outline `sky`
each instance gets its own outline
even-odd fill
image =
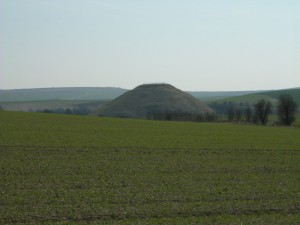
[[[120,87],[130,89],[141,84],[154,83],[169,83],[182,90],[199,91],[267,90],[300,87],[300,0],[148,0],[0,0],[0,89],[38,88],[43,87]]]

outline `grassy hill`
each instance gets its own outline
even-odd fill
[[[0,90],[0,105],[4,110],[21,111],[42,111],[46,109],[57,111],[58,110],[69,108],[83,108],[93,114],[106,103],[124,94],[127,90],[119,88],[103,88],[48,88],[30,89],[8,90]],[[270,91],[251,91],[229,92],[187,92],[187,95],[192,96],[208,103],[213,108],[212,104],[220,104],[232,102],[238,104],[242,103],[245,104],[252,104],[263,98],[272,102],[274,106],[276,105],[278,96],[283,93],[288,93],[292,95],[300,107],[300,88],[293,89]],[[134,103],[129,101],[127,104],[131,109]],[[174,107],[169,107],[168,110],[174,110]],[[121,113],[124,108],[119,110]],[[152,108],[151,105],[146,107]]]
[[[39,111],[48,110],[56,112],[63,112],[66,108],[77,109],[79,108],[89,112],[90,114],[94,112],[105,103],[119,96],[127,91],[127,90],[119,88],[101,87],[97,88],[83,87],[75,87],[71,88],[47,88],[27,89],[5,90],[0,90],[0,105],[4,110],[15,111]]]
[[[55,100],[111,100],[117,98],[128,90],[120,88],[108,87],[70,87],[68,88],[47,88],[25,89],[4,90],[0,90],[0,102],[32,101]],[[187,93],[203,101],[213,101],[222,99],[236,101],[241,101],[244,96],[266,95],[271,97],[276,98],[282,93],[288,91],[294,98],[299,99],[299,87],[294,89],[281,90],[271,91],[215,91],[187,91]]]
[[[267,95],[265,96],[270,96],[271,98],[278,99],[280,95],[284,94],[288,94],[292,96],[297,103],[300,108],[300,88],[296,88],[294,89],[290,89],[280,90],[264,92],[261,94]]]
[[[43,111],[47,110],[58,113],[56,112],[62,112],[66,109],[76,109],[80,108],[85,110],[88,114],[92,114],[98,110],[101,106],[105,105],[105,104],[110,101],[104,100],[46,100],[42,101],[28,101],[6,102],[1,102],[0,104],[3,110],[12,111],[34,112]]]
[[[201,100],[206,102],[209,101],[213,101],[221,99],[228,98],[250,94],[262,92],[264,91],[189,91],[186,93],[188,93],[197,98]]]
[[[198,114],[213,113],[213,110],[209,108],[206,104],[198,100],[192,96],[168,84],[149,84],[147,85],[141,85],[134,89],[125,93],[125,94],[110,102],[106,105],[100,108],[99,115],[114,117],[144,118],[145,118],[151,114],[175,112],[182,113]]]
[[[127,90],[121,88],[105,87],[74,87],[70,88],[48,88],[26,89],[4,90],[0,90],[0,102],[7,102],[26,101],[30,101],[53,100],[110,100],[115,98],[126,92]]]
[[[299,107],[300,105],[300,88],[297,88],[293,89],[286,89],[280,90],[268,91],[245,95],[232,97],[228,98],[224,98],[216,101],[215,102],[223,103],[221,102],[231,102],[239,104],[240,103],[245,103],[252,104],[256,102],[261,99],[264,99],[270,101],[275,104],[276,104],[280,95],[285,94],[290,94],[294,99],[297,103]]]
[[[33,113],[8,112],[0,111],[0,127],[1,131],[0,146],[1,201],[0,224],[223,224],[299,224],[300,200],[299,192],[300,129],[283,127],[270,127],[207,123],[174,122],[74,116]]]

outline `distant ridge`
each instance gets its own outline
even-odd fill
[[[125,89],[116,87],[66,87],[58,88],[52,87],[54,88],[44,88],[22,89],[0,90],[0,102],[10,102],[33,101],[63,100],[94,100],[99,101],[108,100],[112,100],[118,97],[123,94],[129,90]],[[294,99],[298,102],[298,105],[300,105],[300,94],[299,96],[300,87],[294,88],[278,90],[272,90],[242,91],[187,91],[187,93],[193,96],[202,101],[209,102],[221,100],[222,101],[244,102],[255,101],[259,98],[263,97],[271,99],[275,101],[281,93],[290,93]]]
[[[67,87],[63,88],[46,88],[24,89],[0,90],[0,102],[30,101],[53,100],[111,100],[119,96],[127,91],[126,89],[111,87]]]
[[[204,103],[187,93],[180,90],[169,84],[145,84],[137,87],[132,90],[125,93],[114,100],[108,103],[104,106],[99,109],[99,115],[113,117],[145,118],[151,113],[155,113],[176,112],[183,113],[198,114],[213,113],[213,110]]]
[[[292,88],[290,89],[286,89],[267,91],[261,91],[263,92],[249,94],[227,98],[223,98],[215,102],[222,102],[227,101],[225,102],[241,103],[245,103],[252,104],[256,102],[261,99],[264,99],[270,101],[274,104],[276,104],[279,98],[279,96],[283,94],[287,94],[291,95],[298,105],[300,108],[300,88]]]
[[[264,91],[190,91],[186,92],[197,98],[203,101],[212,101],[221,99],[226,98],[234,97],[239,96],[250,94],[258,93]]]

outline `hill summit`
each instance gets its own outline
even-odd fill
[[[168,114],[172,113],[177,115],[180,114],[201,115],[214,113],[212,109],[205,104],[189,94],[180,90],[169,84],[145,84],[137,87],[132,90],[128,91],[114,100],[110,102],[104,106],[100,108],[99,115],[104,116],[115,117],[138,118],[152,118],[156,115]]]

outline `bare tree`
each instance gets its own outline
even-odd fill
[[[230,105],[227,110],[227,115],[228,121],[232,122],[234,120],[235,114],[235,109],[233,105]]]
[[[260,100],[254,105],[255,111],[255,115],[262,125],[263,125],[267,124],[269,115],[272,111],[272,106],[271,102],[267,101],[263,99],[261,100]]]
[[[236,109],[235,112],[236,122],[238,123],[242,120],[243,116],[243,111],[240,109]]]
[[[295,115],[297,110],[297,104],[294,100],[291,95],[287,94],[284,94],[279,97],[279,103],[277,107],[278,114],[280,123],[286,125],[290,126],[295,120],[296,119]]]
[[[64,110],[64,114],[72,114],[72,110],[69,108],[67,108]]]
[[[250,123],[252,118],[252,109],[248,106],[246,109],[245,114],[247,124],[248,123]]]

